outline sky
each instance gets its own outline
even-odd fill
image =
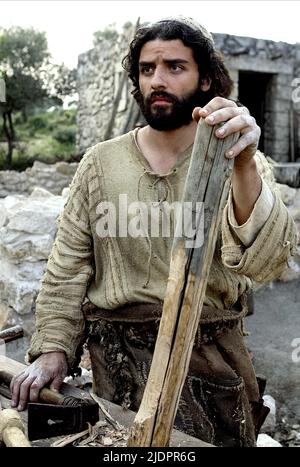
[[[146,1],[141,0],[131,1],[120,1],[116,0],[106,1],[98,0],[92,1],[60,0],[12,1],[0,0],[0,27],[7,28],[12,26],[33,27],[41,31],[46,31],[49,49],[55,63],[64,63],[70,67],[76,67],[78,55],[93,47],[93,33],[113,23],[119,30],[126,21],[136,22],[138,16],[142,21],[154,21],[162,17],[171,15],[182,14],[193,17],[203,24],[211,32],[225,33],[244,36],[248,36],[292,43],[300,42],[300,1],[274,1],[270,0],[262,1],[206,1],[202,0],[186,1],[162,0]]]

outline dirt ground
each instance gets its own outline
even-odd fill
[[[296,280],[288,283],[277,282],[269,284],[254,293],[254,305],[255,313],[246,319],[246,330],[251,333],[247,339],[247,345],[254,355],[253,361],[256,372],[264,375],[267,379],[267,385],[265,393],[270,395],[276,400],[276,426],[275,431],[268,433],[284,446],[300,446],[300,313],[300,282]]]
[[[287,283],[275,282],[263,287],[254,294],[254,314],[246,319],[246,330],[251,333],[247,339],[248,347],[255,353],[253,362],[257,373],[265,374],[267,381],[266,394],[270,394],[282,408],[284,412],[288,412],[295,423],[300,422],[300,399],[299,395],[300,379],[300,284],[298,280]]]

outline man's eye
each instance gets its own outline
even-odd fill
[[[142,66],[140,70],[142,74],[151,74],[149,73],[153,72],[153,67],[148,66],[144,66],[143,68]]]
[[[180,65],[176,64],[171,64],[170,67],[172,71],[178,71],[182,70],[182,67]]]

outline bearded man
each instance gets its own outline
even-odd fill
[[[240,138],[224,156],[234,159],[230,193],[225,207],[188,375],[183,389],[175,423],[177,427],[196,437],[220,446],[255,446],[257,434],[264,417],[262,399],[252,365],[243,340],[243,319],[247,313],[246,298],[255,281],[262,283],[275,279],[284,268],[296,245],[296,230],[290,215],[277,194],[259,174],[256,161],[266,165],[265,157],[257,151],[260,129],[247,109],[228,99],[232,89],[232,82],[210,34],[192,19],[179,18],[162,20],[138,29],[123,63],[134,86],[133,94],[145,117],[148,125],[90,148],[82,159],[70,188],[70,194],[60,219],[58,230],[37,301],[36,314],[36,328],[28,354],[31,365],[12,381],[13,406],[23,411],[28,399],[36,401],[41,388],[48,384],[53,389],[58,389],[66,375],[78,364],[81,345],[87,332],[92,364],[95,391],[99,396],[135,410],[139,407],[150,367],[168,276],[173,236],[154,235],[148,228],[146,235],[134,235],[134,210],[120,210],[117,225],[103,228],[104,208],[116,207],[110,218],[116,220],[116,214],[125,195],[129,207],[138,202],[163,210],[166,203],[179,202],[182,197],[198,120],[202,117],[209,126],[225,122],[216,132],[218,139],[239,131]],[[129,228],[124,230],[124,218]]]

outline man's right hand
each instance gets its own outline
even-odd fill
[[[68,367],[65,352],[49,352],[41,355],[30,365],[12,379],[10,387],[12,396],[11,405],[21,411],[25,409],[28,401],[37,402],[38,400],[40,390],[50,382],[50,389],[58,391],[64,379],[67,375]]]

